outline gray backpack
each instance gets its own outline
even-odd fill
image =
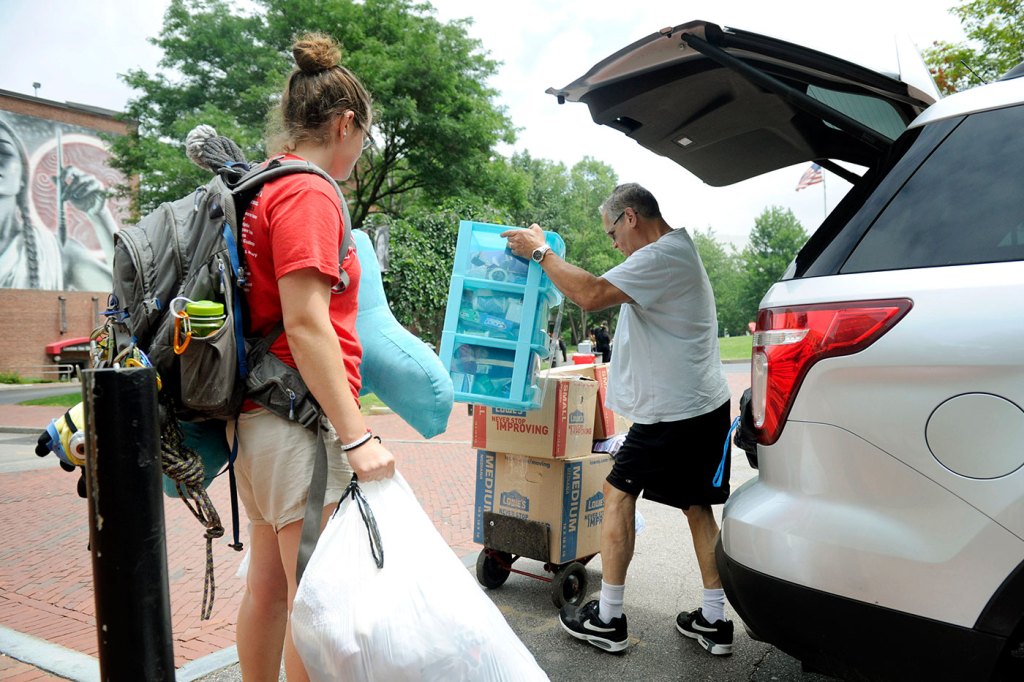
[[[323,176],[342,197],[335,181],[312,163],[276,158],[251,169],[240,163],[222,167],[211,181],[188,196],[162,205],[135,225],[116,232],[113,265],[113,290],[107,313],[122,331],[121,347],[131,342],[144,352],[161,377],[165,396],[173,403],[176,416],[187,421],[235,418],[246,396],[276,413],[313,428],[319,411],[298,375],[266,352],[283,327],[279,326],[266,338],[247,338],[243,300],[247,274],[240,242],[241,219],[249,204],[266,182],[299,171]],[[171,302],[180,297],[223,303],[226,317],[220,329],[206,336],[192,336],[184,352],[175,353],[175,316],[171,309]],[[341,257],[353,242],[347,221]],[[349,283],[341,270],[341,289]]]

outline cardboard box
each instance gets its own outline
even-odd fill
[[[630,421],[606,407],[606,397],[608,389],[608,364],[586,364],[584,365],[567,365],[547,370],[547,375],[557,376],[576,375],[594,379],[598,385],[597,398],[595,402],[596,409],[594,427],[594,440],[603,440],[619,433],[626,433],[631,425]]]
[[[595,454],[584,457],[555,460],[479,450],[478,456],[474,516],[474,542],[485,544],[484,512],[494,512],[501,515],[549,525],[548,557],[530,556],[520,547],[511,546],[494,548],[543,561],[565,563],[598,553],[600,549],[600,535],[604,509],[603,485],[612,465],[612,457],[606,454]]]
[[[597,382],[582,376],[567,375],[540,379],[544,397],[541,409],[527,411],[474,404],[473,447],[485,450],[552,458],[583,456],[591,453],[594,436],[595,407],[598,388]]]

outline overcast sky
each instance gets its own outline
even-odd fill
[[[520,133],[516,149],[527,149],[533,156],[573,164],[587,154],[613,166],[621,181],[639,181],[654,192],[670,225],[701,229],[713,227],[718,237],[742,246],[756,217],[770,204],[790,208],[810,233],[850,186],[829,173],[826,182],[798,192],[794,190],[805,165],[789,168],[725,188],[709,188],[680,167],[644,149],[621,134],[593,123],[584,104],[558,105],[545,89],[565,86],[609,54],[661,28],[700,19],[797,42],[879,70],[896,71],[895,36],[902,35],[921,49],[937,40],[958,41],[964,38],[959,21],[947,11],[959,0],[820,0],[813,2],[794,0],[638,0],[628,4],[606,0],[516,0],[510,3],[475,0],[435,0],[439,19],[474,18],[470,31],[503,66],[491,83]],[[154,70],[161,53],[145,40],[160,31],[165,0],[0,0],[3,17],[0,34],[6,58],[0,64],[0,89],[33,95],[33,82],[40,82],[38,97],[120,110],[132,94],[117,77],[132,67]]]

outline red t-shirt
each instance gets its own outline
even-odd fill
[[[251,332],[255,335],[268,335],[282,319],[281,297],[278,288],[278,279],[291,272],[305,268],[314,268],[329,277],[333,286],[339,282],[339,252],[343,237],[343,216],[339,197],[327,181],[313,173],[294,173],[267,183],[250,204],[242,222],[241,235],[251,286],[247,295]],[[361,270],[354,246],[349,248],[341,265],[349,277],[349,285],[343,292],[331,293],[330,318],[341,348],[351,390],[357,401],[361,385],[360,365],[363,351],[356,332],[358,293]],[[269,350],[292,368],[296,366],[284,332],[275,341]]]

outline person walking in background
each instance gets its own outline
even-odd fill
[[[601,355],[601,362],[606,363],[610,362],[611,356],[611,338],[608,329],[608,325],[607,321],[602,321],[599,326],[594,328],[593,334],[595,341],[595,351]]]
[[[692,241],[685,229],[672,229],[662,217],[655,197],[639,184],[620,184],[600,207],[603,230],[627,259],[599,277],[566,262],[546,248],[543,231],[537,224],[503,233],[515,255],[536,259],[561,293],[588,312],[620,305],[606,402],[607,407],[633,421],[604,485],[605,509],[601,538],[603,576],[600,597],[578,608],[567,604],[558,616],[565,631],[606,651],[621,651],[628,646],[627,620],[623,608],[627,570],[633,556],[635,537],[635,506],[638,495],[684,511],[705,590],[701,607],[678,614],[675,625],[680,634],[696,639],[710,653],[721,656],[732,652],[733,623],[724,617],[725,596],[713,556],[719,530],[710,505],[723,504],[729,495],[730,449],[723,450],[730,424],[730,393],[720,361],[715,303],[709,280]]]
[[[296,173],[268,182],[248,207],[242,229],[252,288],[247,297],[252,333],[263,337],[283,321],[284,330],[269,351],[299,371],[339,438],[328,444],[329,470],[325,500],[339,500],[354,471],[362,482],[394,475],[394,457],[368,430],[359,409],[361,345],[355,331],[360,269],[354,245],[339,256],[345,228],[339,195],[327,180],[313,173]],[[235,427],[239,445],[236,467],[239,494],[252,525],[250,565],[237,625],[237,649],[244,680],[278,680],[283,653],[286,676],[292,682],[309,679],[291,637],[289,618],[297,587],[296,564],[303,518],[316,449],[316,435],[305,427],[247,403]],[[297,65],[287,80],[279,108],[280,142],[267,144],[290,159],[306,160],[340,181],[348,179],[368,142],[372,116],[370,96],[358,79],[340,63],[341,51],[331,37],[310,33],[296,41],[291,49]],[[348,287],[339,287],[341,270],[348,274]],[[324,523],[333,509],[333,504],[324,508]]]
[[[549,349],[552,367],[558,367],[566,364],[567,357],[566,354],[566,346],[564,341],[561,337],[556,335],[554,331],[549,331]]]

